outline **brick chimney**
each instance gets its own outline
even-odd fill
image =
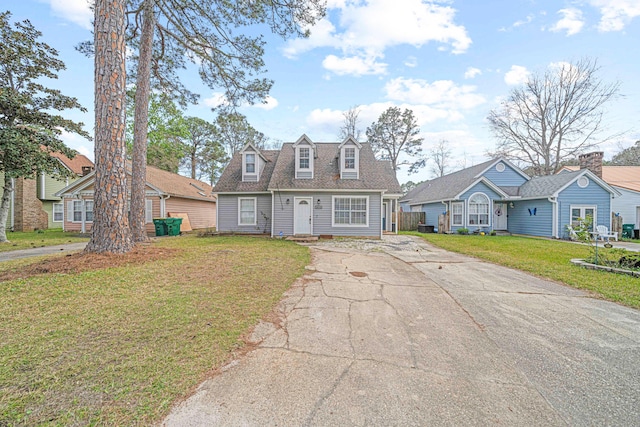
[[[580,169],[588,169],[600,178],[602,178],[603,152],[593,152],[585,154],[579,155],[579,161]]]

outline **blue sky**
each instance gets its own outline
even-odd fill
[[[295,141],[305,132],[314,142],[336,141],[345,110],[355,106],[360,110],[359,125],[363,132],[389,106],[412,109],[420,124],[426,153],[441,139],[447,140],[453,155],[450,165],[452,170],[484,161],[486,151],[496,148],[485,119],[489,111],[530,73],[540,73],[553,63],[577,60],[585,56],[598,59],[603,81],[621,81],[621,97],[609,104],[605,121],[611,133],[625,132],[625,136],[600,146],[607,159],[640,138],[640,0],[450,0],[432,1],[410,0],[328,0],[328,16],[313,28],[311,38],[286,41],[266,34],[266,76],[276,81],[266,104],[242,107],[241,111],[254,127],[272,139],[287,142]],[[67,117],[85,122],[90,133],[93,127],[93,61],[76,52],[74,46],[91,37],[90,28],[91,13],[85,0],[2,0],[2,9],[12,11],[14,20],[29,19],[43,34],[43,40],[58,50],[68,68],[50,85],[79,100],[90,112],[68,112]],[[184,76],[187,85],[202,96],[199,105],[191,107],[187,113],[213,121],[211,108],[219,102],[221,93],[201,85],[194,70]],[[69,146],[93,159],[93,143],[69,134],[65,139]],[[409,176],[404,169],[398,175],[400,181],[419,181],[432,177],[429,165],[420,172]]]

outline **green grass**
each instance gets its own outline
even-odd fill
[[[603,298],[636,308],[640,308],[640,279],[625,275],[585,269],[571,264],[570,258],[587,258],[591,255],[589,246],[553,240],[514,236],[445,235],[441,234],[406,233],[416,235],[441,248],[483,259],[494,263],[528,272],[537,276],[561,282],[572,287],[591,291]],[[600,247],[601,254],[606,254],[607,249]]]
[[[37,247],[60,245],[61,244],[81,242],[87,242],[90,238],[71,232],[65,232],[60,229],[55,229],[51,230],[46,230],[30,232],[7,232],[6,235],[9,242],[0,243],[0,252],[4,252]]]
[[[142,265],[103,269],[68,275],[51,274],[0,283],[0,425],[149,425],[159,422],[176,400],[184,396],[214,368],[223,365],[242,344],[241,336],[261,318],[270,312],[286,290],[303,272],[310,259],[308,249],[290,242],[260,238],[240,237],[199,238],[195,236],[184,236],[179,238],[163,239],[153,245],[181,250],[175,257]],[[27,260],[15,261],[25,266]],[[10,269],[11,265],[2,265],[2,269]]]

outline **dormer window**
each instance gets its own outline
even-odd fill
[[[242,155],[242,182],[258,182],[261,173],[264,168],[265,159],[264,158],[257,149],[250,144],[247,144],[243,150]]]
[[[362,145],[352,137],[349,137],[339,145],[339,156],[340,158],[338,163],[340,168],[340,179],[359,179],[360,177],[359,171],[360,167],[359,156]]]
[[[309,159],[310,157],[310,149],[308,148],[300,148],[299,151],[299,169],[309,169],[310,163]]]
[[[247,153],[245,156],[245,169],[246,173],[251,174],[255,173],[255,154],[251,153]]]
[[[356,158],[355,149],[354,147],[346,147],[344,153],[345,153],[344,160],[344,168],[347,169],[355,169]]]
[[[295,179],[313,179],[314,175],[314,162],[316,146],[306,135],[303,135],[297,142],[292,145],[295,152]]]

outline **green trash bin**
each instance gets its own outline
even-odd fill
[[[166,236],[168,233],[168,227],[165,218],[154,218],[153,221],[155,228],[156,237],[157,236]]]
[[[176,236],[180,235],[180,231],[182,220],[182,218],[166,218],[165,221],[167,225],[168,231],[168,235],[171,236]]]
[[[624,238],[628,238],[630,239],[634,237],[634,229],[635,225],[633,224],[623,224],[622,227],[622,237]]]

